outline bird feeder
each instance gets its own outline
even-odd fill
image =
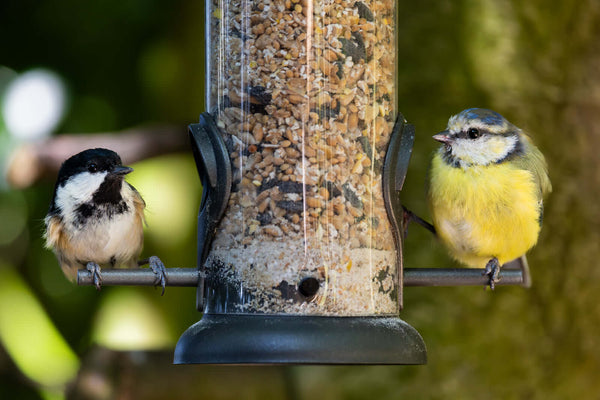
[[[390,0],[332,1],[276,0],[270,1],[206,0],[206,108],[199,121],[188,128],[203,190],[198,222],[197,268],[167,270],[167,285],[197,285],[197,307],[203,317],[182,335],[175,350],[175,363],[215,363],[238,364],[276,363],[353,364],[425,364],[426,347],[419,333],[400,318],[404,286],[486,284],[480,270],[425,268],[407,270],[403,264],[403,212],[400,195],[414,141],[414,129],[398,111],[397,4]],[[148,270],[103,271],[103,284],[153,284],[154,276]],[[523,268],[503,271],[501,284],[524,284]],[[88,271],[79,272],[80,284],[90,282]]]
[[[396,166],[385,166],[388,147],[395,131],[394,147],[411,143],[413,134],[397,111],[396,7],[393,1],[339,2],[276,1],[254,2],[208,0],[207,5],[207,114],[203,114],[199,124],[190,126],[193,147],[205,191],[198,232],[202,244],[197,260],[203,271],[198,290],[198,305],[205,317],[181,337],[176,352],[176,362],[280,363],[424,363],[426,347],[417,332],[397,317],[402,302],[401,247],[393,205],[386,211],[384,181],[395,181]]]

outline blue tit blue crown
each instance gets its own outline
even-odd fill
[[[507,122],[503,116],[496,112],[492,110],[480,108],[471,108],[465,110],[458,114],[458,117],[460,117],[467,121],[470,120],[478,120],[487,125],[501,125]]]
[[[492,134],[504,134],[513,132],[519,130],[500,114],[492,110],[481,108],[469,108],[450,118],[448,125],[448,130],[451,132],[456,134],[469,128],[477,128]]]

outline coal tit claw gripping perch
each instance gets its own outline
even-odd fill
[[[166,283],[166,268],[160,259],[156,256],[151,256],[149,260],[149,266],[152,270],[157,276],[156,281],[156,286],[161,285],[162,289],[161,295],[164,295]]]
[[[154,286],[161,286],[162,290],[161,292],[161,296],[164,295],[167,282],[167,270],[160,258],[156,256],[152,256],[147,259],[141,260],[138,263],[139,267],[143,265],[148,264],[150,269],[154,273],[155,277]]]
[[[93,284],[96,288],[98,290],[102,289],[101,288],[102,283],[101,268],[98,264],[93,262],[89,262],[86,266],[86,270],[90,273]]]

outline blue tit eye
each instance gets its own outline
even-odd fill
[[[94,163],[90,163],[87,168],[90,173],[94,173],[98,171],[98,168],[96,164]]]
[[[469,138],[472,139],[477,139],[479,136],[480,138],[480,133],[479,129],[475,128],[470,128],[467,133]]]

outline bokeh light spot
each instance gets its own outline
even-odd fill
[[[169,331],[166,323],[155,306],[138,291],[130,288],[115,288],[106,292],[102,299],[102,303],[97,315],[93,331],[93,338],[95,342],[105,347],[117,350],[152,350],[172,347],[175,339]]]
[[[147,235],[163,247],[175,246],[182,241],[195,226],[199,203],[200,183],[196,173],[196,168],[192,158],[188,156],[175,155],[177,156],[166,156],[144,161],[133,165],[134,171],[128,180],[142,195],[146,203]]]
[[[37,69],[23,73],[8,84],[2,106],[2,113],[8,132],[16,138],[22,140],[35,140],[48,136],[56,127],[63,117],[66,101],[66,95],[64,85],[60,78],[55,74],[49,71],[41,69]]]
[[[25,376],[45,387],[52,388],[62,387],[76,375],[79,363],[78,358],[65,341],[45,312],[42,306],[26,284],[11,266],[4,264],[0,264],[0,340],[7,352]]]

